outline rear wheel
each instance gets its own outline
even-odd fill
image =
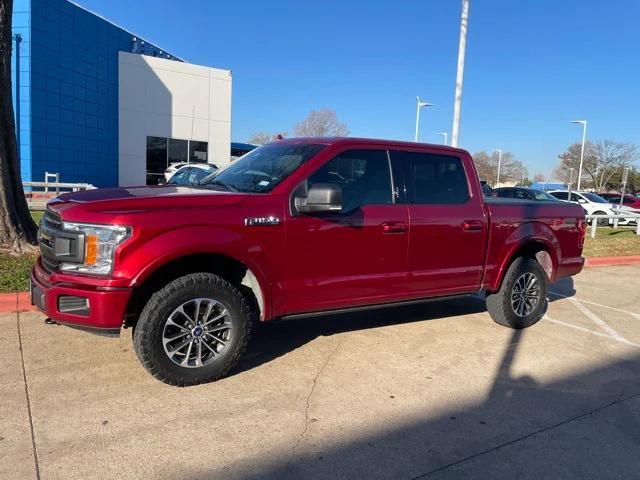
[[[144,308],[136,326],[133,337],[135,351],[144,367],[156,378],[170,385],[185,386],[214,381],[226,375],[245,351],[250,335],[254,314],[246,297],[230,283],[216,275],[208,273],[195,273],[176,279],[154,294]]]
[[[486,301],[488,311],[493,320],[500,325],[516,329],[526,328],[538,322],[546,312],[548,280],[546,274],[539,263],[533,259],[520,257],[513,261],[506,273],[501,286],[497,292],[487,294]]]

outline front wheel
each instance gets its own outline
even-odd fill
[[[601,218],[597,219],[597,224],[599,226],[605,226],[609,225],[610,220],[606,218]],[[606,212],[601,211],[597,211],[592,214],[594,215],[607,215]],[[591,222],[596,221],[596,220],[591,220]]]
[[[250,335],[254,314],[246,297],[233,285],[219,276],[208,273],[195,273],[178,278],[154,294],[143,309],[133,334],[134,348],[139,359],[148,372],[161,381],[170,385],[187,386],[214,381],[226,375],[237,362],[246,349]]]
[[[516,329],[526,328],[538,322],[545,313],[547,305],[547,296],[548,280],[546,274],[537,260],[521,257],[513,261],[506,273],[501,286],[497,292],[487,294],[486,303],[489,314],[497,324]]]

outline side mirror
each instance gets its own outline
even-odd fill
[[[166,178],[165,180],[164,176],[158,180],[157,184],[159,185],[163,185],[167,183]]]
[[[578,201],[578,203],[583,204],[587,203],[586,200],[585,200],[581,198],[579,198]]]
[[[298,212],[303,213],[341,212],[342,208],[342,191],[339,185],[328,183],[317,183],[310,188],[306,197],[295,197],[295,206]]]

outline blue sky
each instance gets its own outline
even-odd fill
[[[192,63],[231,69],[234,73],[232,140],[245,141],[254,131],[288,131],[312,109],[333,108],[348,125],[353,136],[413,140],[416,94],[437,105],[422,112],[421,140],[434,143],[442,141],[437,132],[451,130],[459,29],[460,0],[383,1],[264,2],[260,1],[78,0],[78,3]],[[569,121],[587,118],[589,139],[609,138],[640,143],[640,36],[636,31],[640,10],[639,0],[471,0],[460,144],[469,151],[500,149],[513,152],[534,173],[550,174],[557,164],[557,156],[569,143],[580,140],[581,129]]]

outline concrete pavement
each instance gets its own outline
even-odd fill
[[[267,325],[259,328],[245,360],[232,376],[216,383],[183,389],[165,386],[147,375],[135,358],[128,330],[117,340],[97,337],[59,326],[44,325],[42,315],[26,312],[0,316],[4,334],[0,338],[0,478],[60,479],[149,478],[165,479],[226,478],[542,478],[630,478],[640,472],[640,266],[598,267],[554,285],[546,318],[533,328],[514,332],[493,323],[477,298]]]

